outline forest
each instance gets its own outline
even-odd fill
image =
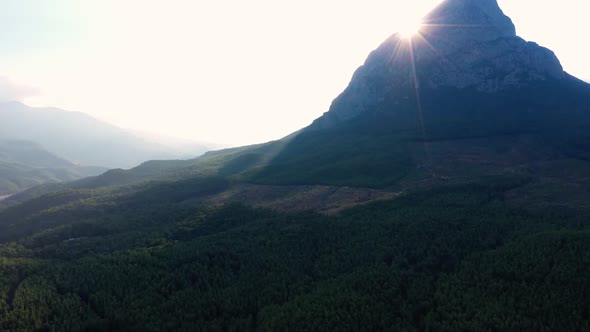
[[[0,211],[0,331],[371,331],[382,330],[409,331],[493,331],[520,330],[539,331],[590,330],[590,231],[587,213],[568,209],[526,210],[514,207],[505,200],[506,192],[527,182],[527,178],[505,177],[410,192],[394,200],[355,207],[331,217],[311,211],[286,213],[235,204],[204,206],[193,198],[224,190],[231,183],[222,178],[194,178],[190,180],[153,182],[91,190],[70,190],[43,196]]]

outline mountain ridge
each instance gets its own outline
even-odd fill
[[[145,161],[155,159],[176,159],[194,157],[204,153],[208,148],[204,146],[195,146],[191,156],[183,152],[175,151],[173,147],[154,143],[127,131],[96,119],[86,113],[65,111],[57,108],[39,108],[31,107],[19,102],[1,102],[0,107],[0,139],[11,139],[32,141],[42,145],[48,150],[75,162],[86,165],[113,168],[130,168],[136,166]]]

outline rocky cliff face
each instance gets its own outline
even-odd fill
[[[450,88],[459,89],[472,89],[479,92],[490,93],[516,88],[538,81],[568,79],[559,61],[553,52],[534,43],[526,41],[516,35],[515,27],[510,18],[505,15],[499,7],[496,0],[446,0],[424,18],[422,27],[417,35],[409,39],[405,39],[398,34],[394,34],[369,56],[364,65],[356,71],[349,86],[333,103],[330,110],[312,124],[311,128],[323,128],[330,127],[335,123],[347,120],[377,107],[383,108],[383,103],[395,100],[392,96],[413,88],[430,89]],[[396,108],[394,102],[391,108]]]
[[[510,18],[505,15],[499,7],[496,0],[447,0],[440,5],[423,18],[423,22],[425,26],[426,33],[440,42],[449,42],[456,43],[458,47],[468,42],[484,42],[491,41],[501,38],[509,38],[516,37],[516,29]]]

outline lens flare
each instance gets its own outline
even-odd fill
[[[408,39],[413,37],[418,34],[422,26],[422,24],[420,20],[414,20],[408,19],[400,24],[398,29],[398,33],[402,36],[402,38]]]

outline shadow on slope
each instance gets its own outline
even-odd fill
[[[471,90],[442,89],[423,91],[419,108],[415,92],[399,90],[373,108],[351,120],[344,121],[326,129],[312,125],[295,138],[266,166],[249,178],[255,182],[269,184],[327,184],[378,187],[390,186],[413,180],[417,181],[435,178],[459,178],[467,175],[482,176],[514,171],[539,161],[570,158],[587,160],[590,149],[590,89],[587,84],[572,78],[568,80],[541,82],[515,90],[489,94]]]

